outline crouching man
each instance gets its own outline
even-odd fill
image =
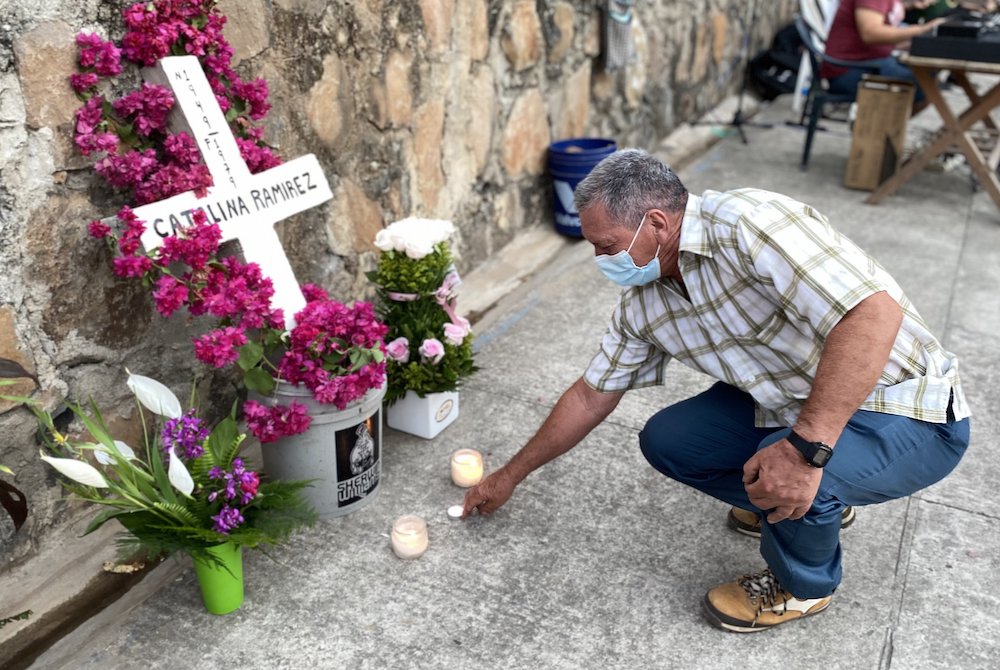
[[[942,479],[957,465],[969,442],[969,411],[961,389],[956,356],[943,349],[891,276],[875,260],[835,230],[821,213],[788,197],[755,189],[689,194],[673,171],[646,152],[625,149],[603,160],[576,189],[575,199],[585,238],[594,246],[596,263],[608,279],[625,287],[599,349],[581,378],[564,393],[538,431],[509,462],[466,493],[464,512],[490,514],[504,504],[526,475],[572,448],[612,412],[626,390],[660,384],[671,358],[720,380],[706,391],[652,415],[638,438],[649,463],[663,474],[730,504],[730,526],[759,537],[766,569],[709,590],[702,603],[709,622],[728,631],[753,632],[826,610],[841,579],[840,528],[854,518],[854,507],[905,497]]]

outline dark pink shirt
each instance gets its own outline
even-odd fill
[[[826,46],[826,53],[833,57],[846,60],[863,60],[884,58],[890,55],[895,47],[891,44],[878,44],[868,45],[861,38],[855,20],[855,10],[860,7],[877,11],[884,16],[884,22],[888,25],[897,26],[901,21],[905,10],[900,0],[841,0],[832,24]],[[828,79],[840,76],[847,69],[824,63],[822,67],[821,76]]]

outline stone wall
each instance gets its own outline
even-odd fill
[[[222,0],[238,70],[246,77],[265,76],[273,92],[268,135],[286,158],[315,152],[336,195],[332,202],[278,226],[299,280],[317,282],[345,301],[368,295],[363,272],[374,265],[374,233],[387,223],[411,214],[452,219],[459,228],[455,245],[461,272],[468,272],[529,226],[552,226],[550,197],[544,172],[546,147],[553,140],[582,135],[612,136],[622,146],[652,147],[672,128],[703,113],[738,87],[746,24],[744,0],[639,0],[633,31],[637,62],[612,74],[603,68],[600,1],[540,0]],[[155,313],[145,290],[112,277],[108,256],[84,233],[87,221],[116,211],[120,203],[98,182],[87,159],[72,151],[71,119],[78,102],[66,82],[75,65],[74,35],[83,29],[118,38],[125,0],[0,0],[0,341],[0,357],[14,358],[40,377],[39,402],[57,413],[66,401],[93,398],[125,441],[138,441],[124,380],[126,367],[185,389],[195,371],[188,327],[181,318],[165,320]],[[31,510],[27,525],[15,535],[5,516],[0,518],[0,573],[36,555],[50,537],[65,533],[84,511],[64,500],[52,474],[40,467],[29,413],[0,403],[0,461],[16,470],[13,482],[28,493]],[[750,28],[750,52],[757,51],[792,14],[794,0],[763,2]],[[224,379],[214,379],[210,391],[221,398],[234,391]],[[27,380],[12,390],[30,392]]]

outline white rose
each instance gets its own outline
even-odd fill
[[[382,229],[375,235],[374,245],[383,251],[394,250],[394,240],[389,230],[387,229]]]
[[[417,260],[422,259],[433,251],[433,244],[428,244],[425,240],[415,241],[409,240],[405,246],[405,252],[408,257]]]
[[[410,217],[393,223],[385,229],[382,242],[388,247],[388,239],[393,239],[393,249],[401,251],[406,250],[408,255],[413,258],[422,258],[433,250],[434,245],[446,241],[454,232],[454,224],[450,221]],[[387,248],[377,243],[378,248],[385,250]]]

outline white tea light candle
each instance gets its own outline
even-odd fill
[[[415,559],[424,554],[428,546],[428,538],[426,522],[423,518],[413,515],[405,515],[400,517],[394,522],[391,533],[391,545],[394,552],[400,559]]]
[[[470,449],[460,449],[453,453],[451,460],[451,476],[454,483],[461,487],[470,487],[479,483],[483,475],[483,462],[482,455],[477,451]]]

